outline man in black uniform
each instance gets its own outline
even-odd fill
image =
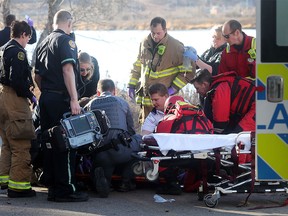
[[[54,30],[38,47],[36,53],[35,80],[41,91],[41,94],[39,102],[40,106],[40,121],[42,133],[51,128],[58,125],[64,113],[69,112],[73,115],[80,114],[81,110],[78,101],[78,96],[76,88],[77,65],[77,48],[75,43],[69,35],[72,29],[72,16],[68,11],[60,10],[55,14],[53,22]],[[59,143],[53,141],[45,143],[43,149],[44,155],[43,176],[44,184],[48,186],[48,200],[59,202],[79,202],[88,200],[87,194],[76,191],[75,184],[75,150],[63,148],[59,148]]]
[[[10,14],[6,16],[5,21],[5,28],[0,31],[0,47],[7,43],[10,39],[11,33],[11,26],[12,22],[16,20],[16,19],[15,15],[11,14]],[[36,31],[34,27],[33,26],[33,22],[30,17],[29,19],[28,17],[28,24],[31,28],[31,37],[28,43],[29,44],[34,44],[37,40]]]
[[[35,138],[35,130],[33,126],[31,112],[28,99],[36,106],[37,100],[30,89],[33,83],[25,49],[24,49],[31,37],[31,30],[28,24],[24,21],[14,21],[11,28],[12,38],[5,46],[1,47],[0,62],[0,84],[0,136],[2,137],[3,143],[1,148],[0,165],[0,181],[1,189],[8,188],[8,197],[12,198],[23,197],[31,197],[36,195],[35,191],[31,189],[31,185],[30,182],[32,174],[32,168],[30,164],[31,158],[29,151],[31,147],[31,139]]]
[[[97,191],[102,198],[108,197],[109,193],[109,188],[113,173],[116,167],[121,170],[122,182],[117,191],[126,192],[134,189],[134,185],[131,180],[133,179],[132,165],[135,161],[131,154],[140,151],[140,144],[142,140],[141,135],[135,133],[134,124],[131,111],[128,103],[122,98],[116,95],[115,83],[110,79],[104,79],[99,82],[98,90],[101,96],[93,98],[83,109],[92,110],[97,109],[104,110],[110,120],[111,126],[108,132],[104,137],[104,145],[113,143],[117,146],[108,150],[100,152],[96,152],[92,157],[94,170],[93,180]]]

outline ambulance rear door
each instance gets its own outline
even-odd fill
[[[257,78],[256,83],[258,87],[263,87],[264,90],[256,93],[256,172],[256,180],[271,181],[275,180],[279,181],[288,179],[288,12],[288,0],[258,0],[256,6],[257,10],[256,25],[257,55]]]

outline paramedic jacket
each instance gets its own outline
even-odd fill
[[[212,82],[210,86],[210,90],[206,94],[204,109],[205,113],[208,118],[213,124],[215,133],[227,134],[230,133],[238,133],[242,131],[255,131],[255,94],[256,88],[253,82],[247,79],[247,83],[251,83],[251,85],[247,84],[246,86],[235,83],[237,77],[241,79],[246,80],[246,78],[242,78],[236,75],[236,72],[227,72],[213,77]],[[233,86],[236,86],[235,91],[233,90]],[[234,93],[232,92],[237,92],[239,93]]]
[[[18,97],[22,97],[30,99],[34,96],[29,87],[33,86],[33,83],[31,75],[31,69],[28,62],[26,51],[17,41],[12,39],[3,47],[0,48],[4,50],[3,56],[4,62],[3,61],[5,72],[1,70],[0,78],[0,82],[5,86],[9,86],[14,89]],[[12,72],[10,69],[13,63]],[[17,58],[14,57],[17,56]]]
[[[256,56],[256,42],[255,38],[248,36],[243,32],[244,40],[243,38],[243,43],[240,45],[235,45],[229,46],[229,43],[227,46],[222,52],[220,64],[218,70],[218,74],[230,71],[235,71],[239,76],[244,77],[248,77],[255,78]],[[248,53],[252,51],[255,55],[251,55]]]
[[[3,30],[0,31],[0,47],[7,43],[10,39],[11,31],[11,27],[6,26]],[[31,33],[31,38],[28,43],[29,44],[33,44],[37,41],[37,37],[35,28],[32,26],[31,25],[31,29],[32,35]]]
[[[74,41],[63,30],[58,29],[53,31],[50,35],[43,40],[39,46],[36,51],[36,57],[37,55],[35,66],[35,73],[41,75],[41,91],[56,91],[61,92],[68,95],[62,71],[62,67],[66,62],[73,64],[75,77],[75,84],[77,84],[78,76],[77,47]],[[59,60],[61,64],[58,64]]]

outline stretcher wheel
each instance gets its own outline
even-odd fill
[[[132,165],[133,171],[133,172],[135,175],[139,175],[143,174],[143,170],[141,162],[137,162]]]
[[[205,198],[203,199],[206,206],[210,208],[215,208],[213,207],[217,206],[218,202],[218,198],[213,198],[212,194],[210,193],[211,194],[207,194],[203,197]]]
[[[160,173],[158,173],[154,175],[152,175],[153,169],[147,169],[146,173],[145,174],[146,179],[150,181],[154,181],[158,178],[159,174]]]

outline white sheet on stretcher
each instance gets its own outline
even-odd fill
[[[250,137],[250,133],[246,132],[248,133],[234,134],[221,135],[211,134],[182,134],[160,133],[150,134],[145,136],[150,136],[154,137],[157,142],[159,149],[163,155],[167,154],[169,150],[182,151],[208,151],[212,149],[222,147],[226,147],[231,148],[241,141],[245,146],[244,150],[250,150],[251,146]]]

